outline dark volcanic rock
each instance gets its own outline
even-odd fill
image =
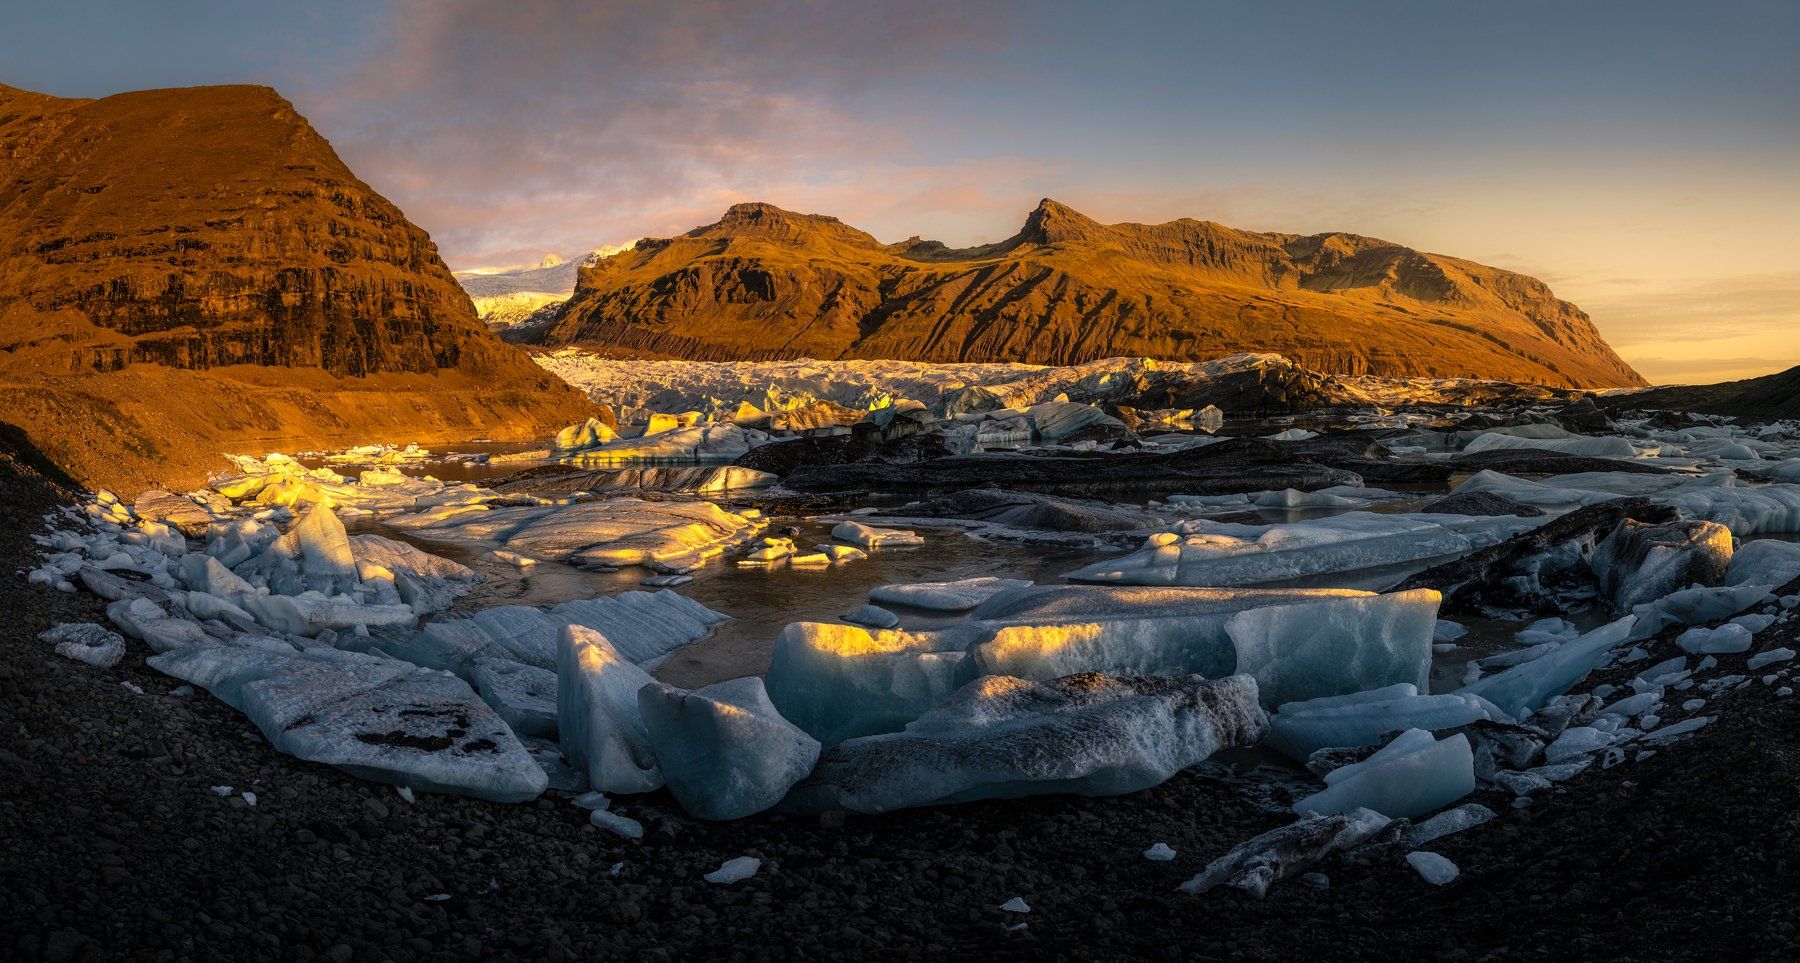
[[[1142,511],[1105,502],[1056,497],[1039,493],[1007,491],[995,488],[975,488],[939,495],[921,503],[913,503],[885,514],[907,517],[951,518],[983,521],[1015,527],[1072,532],[1132,531],[1155,525],[1156,519]]]
[[[1013,490],[1102,497],[1123,492],[1217,494],[1289,488],[1308,491],[1332,486],[1360,484],[1360,475],[1293,456],[1274,443],[1258,439],[1232,439],[1200,448],[1171,453],[1146,452],[1021,455],[980,454],[951,456],[914,464],[846,464],[801,468],[784,479],[783,486],[800,492],[833,491],[930,492],[999,486]]]
[[[784,477],[799,469],[808,467],[863,463],[911,464],[948,455],[941,433],[920,433],[909,431],[884,432],[873,424],[864,423],[854,426],[851,434],[802,438],[769,443],[752,448],[733,462],[735,466],[770,472]],[[911,428],[912,422],[899,422],[898,425]]]
[[[1443,592],[1443,610],[1464,609],[1485,601],[1505,605],[1544,605],[1549,599],[1522,593],[1516,577],[1526,574],[1520,566],[1576,540],[1598,540],[1627,520],[1658,524],[1676,519],[1676,510],[1640,497],[1608,500],[1576,509],[1533,529],[1482,550],[1413,575],[1393,590],[1398,591],[1427,588]],[[1532,571],[1526,581],[1549,580],[1559,573]],[[1586,565],[1581,565],[1581,575],[1586,575]]]
[[[1547,514],[1541,508],[1517,502],[1495,492],[1477,491],[1452,494],[1432,501],[1420,508],[1420,512],[1477,516],[1512,515],[1522,517],[1538,517]]]
[[[1458,455],[1450,462],[1456,470],[1471,473],[1483,470],[1491,470],[1512,475],[1536,474],[1547,475],[1589,472],[1615,472],[1645,474],[1667,474],[1670,470],[1636,461],[1591,457],[1547,450],[1513,449],[1499,449]]]
[[[1636,605],[1649,602],[1690,585],[1715,586],[1722,583],[1733,556],[1733,537],[1729,529],[1713,521],[1685,520],[1649,525],[1626,518],[1597,544],[1590,562],[1604,597],[1611,601],[1615,613],[1627,613]]]
[[[1572,432],[1590,434],[1603,434],[1613,429],[1613,425],[1604,412],[1600,410],[1591,396],[1585,396],[1551,414],[1551,421]]]

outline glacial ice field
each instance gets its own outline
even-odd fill
[[[1481,385],[1335,380],[1332,410],[1252,416],[1184,402],[1170,387],[1282,370],[1280,359],[1257,355],[1168,371],[1120,362],[1068,369],[844,363],[768,366],[645,362],[618,424],[590,420],[531,445],[486,443],[232,457],[203,491],[95,497],[47,519],[31,581],[106,599],[106,624],[58,626],[44,642],[101,672],[131,655],[241,711],[274,749],[380,782],[507,803],[563,792],[591,802],[662,790],[701,820],[840,810],[862,813],[1059,793],[1122,795],[1174,778],[1233,778],[1295,822],[1240,845],[1189,884],[1261,890],[1291,870],[1279,852],[1411,851],[1598,767],[1628,764],[1705,726],[1747,685],[1789,691],[1792,630],[1800,600],[1800,425],[1600,411],[1592,402],[1519,389],[1470,405]],[[629,836],[643,827],[613,808],[585,804],[595,825]]]

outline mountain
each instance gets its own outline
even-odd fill
[[[633,250],[580,268],[574,293],[540,334],[544,345],[584,344],[616,354],[704,359],[859,358],[1070,364],[1119,355],[1198,361],[1244,352],[1277,352],[1309,368],[1331,373],[1484,378],[1576,386],[1628,386],[1646,383],[1609,348],[1586,315],[1531,277],[1343,232],[1302,236],[1258,233],[1187,219],[1156,225],[1103,225],[1047,198],[1031,213],[1018,235],[996,244],[960,250],[917,238],[888,245],[831,217],[792,213],[761,202],[734,206],[717,222],[669,239],[643,239]]]
[[[579,269],[602,259],[631,249],[631,244],[623,246],[604,246],[591,251],[579,262],[570,262],[553,253],[531,266],[457,271],[455,277],[472,299],[478,316],[494,331],[503,332],[528,324],[536,326],[545,308],[560,305],[574,290]]]
[[[96,484],[193,483],[224,452],[371,442],[534,436],[592,413],[590,403],[485,330],[428,236],[354,174],[291,104],[266,87],[232,86],[140,91],[93,100],[66,99],[0,86],[0,420],[18,422],[41,449]]]
[[[1658,410],[1685,411],[1750,418],[1800,418],[1800,365],[1780,372],[1755,378],[1707,385],[1657,387],[1645,391],[1611,394],[1596,399],[1602,408],[1623,410]]]

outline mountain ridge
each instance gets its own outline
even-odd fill
[[[1344,231],[1307,235],[1252,232],[1188,218],[1155,225],[1103,224],[1047,197],[1027,217],[1019,232],[999,243],[960,249],[915,237],[889,245],[831,216],[790,212],[760,201],[732,205],[718,221],[670,238],[645,238],[633,250],[580,268],[574,293],[540,334],[544,345],[600,344],[615,352],[712,360],[800,357],[1071,364],[1115,355],[1198,361],[1249,351],[1278,352],[1317,370],[1348,374],[1495,378],[1586,387],[1643,385],[1643,379],[1611,351],[1586,315],[1535,278]]]
[[[535,435],[592,413],[591,404],[485,329],[428,235],[348,169],[329,144],[284,98],[267,86],[231,85],[134,91],[97,99],[61,98],[0,85],[0,393],[6,411],[45,452],[65,443],[70,471],[95,483],[193,482],[227,449],[274,441],[299,445]],[[244,410],[260,405],[284,413],[276,420]]]

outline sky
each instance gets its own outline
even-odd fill
[[[9,0],[0,15],[0,82],[62,96],[95,97],[137,88],[229,83],[268,83],[294,102],[357,173],[431,233],[453,268],[520,264],[707,224],[744,199],[837,216],[887,242],[918,234],[961,247],[1010,237],[1039,198],[1052,197],[1104,222],[1205,218],[1241,228],[1302,233],[1343,230],[1530,273],[1588,312],[1623,357],[1656,383],[1698,383],[1753,376],[1800,364],[1800,2],[1344,0],[1027,2],[1023,0],[535,2],[531,0],[318,0],[308,3],[196,0]]]

